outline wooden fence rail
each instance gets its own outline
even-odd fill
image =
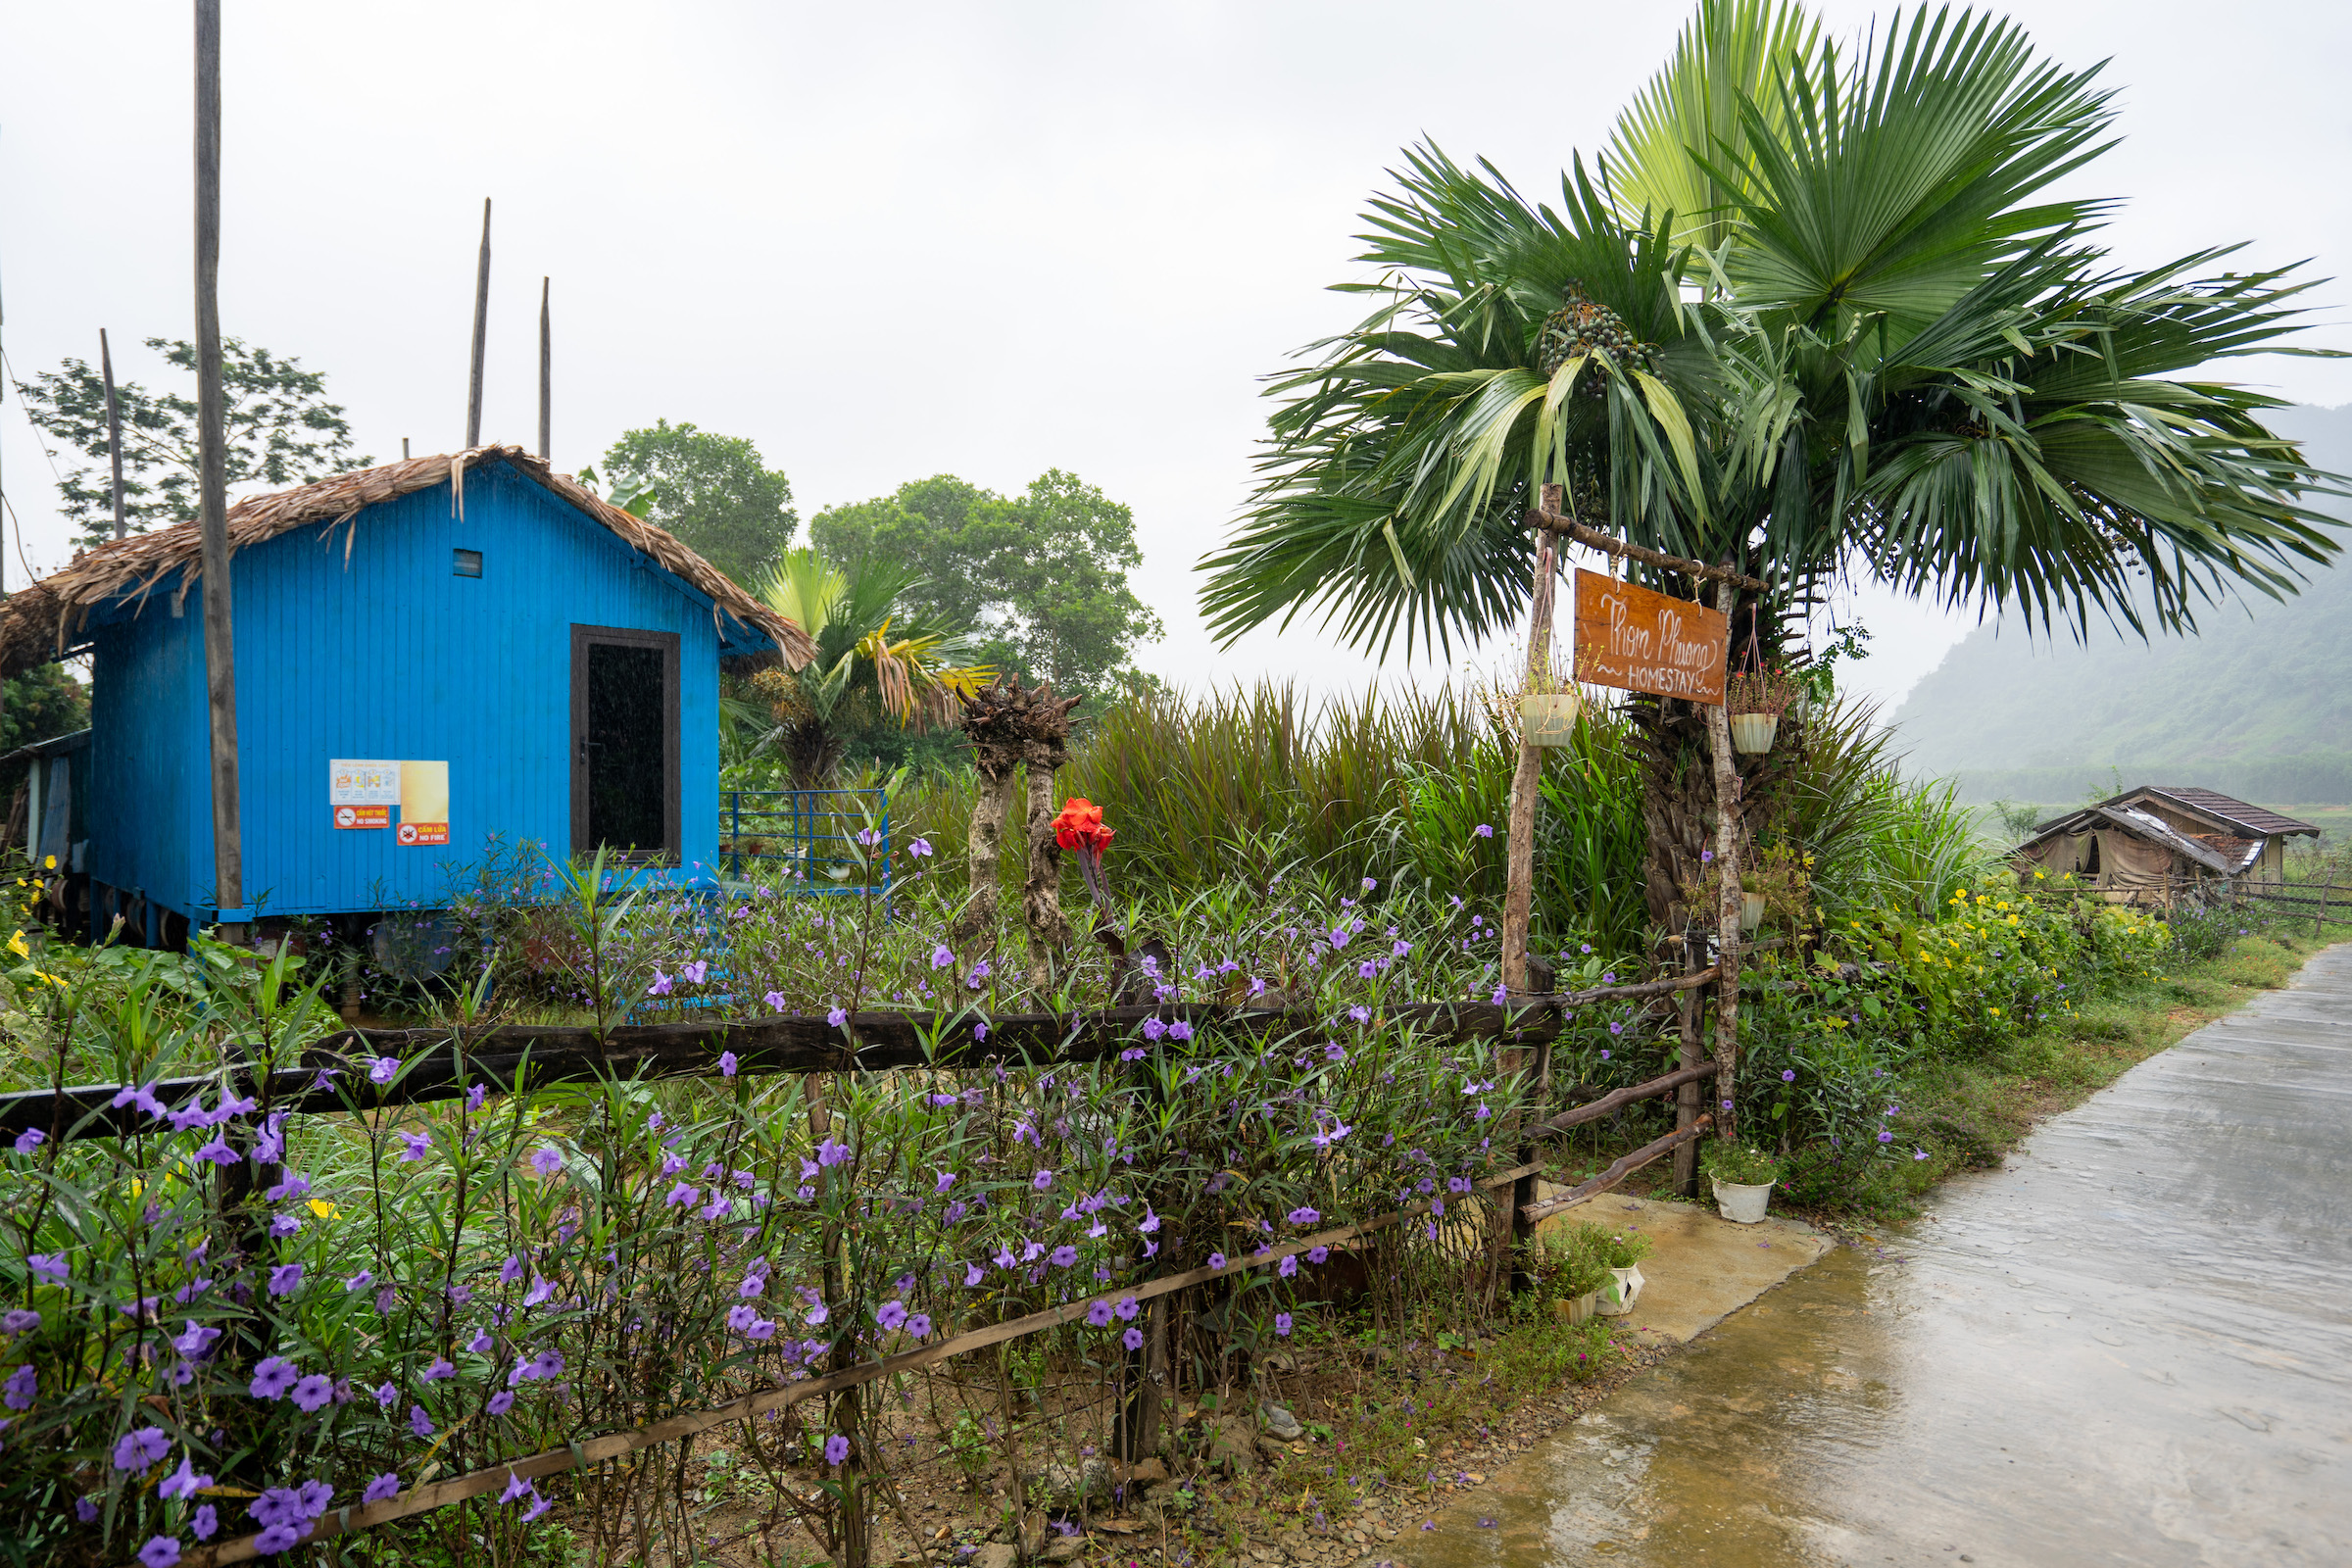
[[[970,1330],[916,1349],[742,1396],[724,1404],[664,1419],[631,1431],[601,1436],[406,1491],[373,1503],[345,1507],[317,1519],[305,1540],[316,1543],[505,1490],[513,1479],[534,1480],[594,1464],[877,1380],[929,1367],[955,1357],[1082,1320],[1097,1302],[1147,1301],[1181,1290],[1267,1267],[1319,1247],[1339,1247],[1430,1213],[1431,1203],[1423,1202],[1296,1239],[1261,1252],[1098,1294],[1024,1316]],[[1637,1150],[1564,1195],[1520,1209],[1513,1218],[1530,1222],[1550,1217],[1620,1185],[1628,1176],[1712,1127],[1712,1117],[1702,1113],[1692,1125]],[[1553,1137],[1642,1100],[1674,1093],[1682,1084],[1710,1076],[1717,1070],[1710,1061],[1613,1093],[1530,1128],[1531,1138]],[[196,1550],[182,1559],[184,1568],[209,1568],[258,1557],[257,1534]],[[1512,1187],[1545,1168],[1539,1158],[1481,1178],[1475,1185],[1484,1192]]]
[[[602,1033],[581,1027],[502,1025],[468,1039],[452,1029],[337,1030],[305,1051],[300,1065],[276,1069],[253,1090],[264,1105],[300,1114],[453,1100],[480,1082],[499,1091],[638,1073],[651,1077],[710,1075],[729,1052],[744,1073],[808,1073],[903,1068],[972,1070],[1001,1065],[1057,1065],[1105,1059],[1132,1046],[1148,1018],[1261,1035],[1332,1026],[1334,1017],[1306,1008],[1182,1004],[1026,1014],[858,1011],[838,1028],[815,1016],[618,1026]],[[1387,1008],[1382,1018],[1456,1039],[1494,1039],[1508,1045],[1534,1045],[1557,1037],[1574,1009],[1604,1003],[1651,999],[1713,984],[1715,968],[1670,979],[1516,999],[1506,1004],[1471,1002],[1417,1003]],[[113,1104],[126,1086],[106,1083],[0,1094],[0,1135],[37,1128],[53,1139],[130,1136],[150,1122],[136,1104]],[[215,1089],[214,1077],[157,1080],[148,1092],[170,1110]],[[408,1062],[398,1079],[380,1087],[366,1077],[368,1060],[388,1056]]]

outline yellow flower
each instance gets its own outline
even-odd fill
[[[29,957],[29,948],[25,943],[23,929],[18,929],[7,944],[7,949],[21,957]]]
[[[321,1200],[312,1199],[307,1205],[314,1214],[321,1220],[331,1220],[337,1217],[337,1207],[332,1203]]]
[[[2001,1009],[1997,1007],[1993,1007],[1989,1009],[1991,1015],[1997,1017],[2000,1015]]]
[[[44,868],[52,870],[57,869],[58,863],[55,856],[51,855],[44,858]]]

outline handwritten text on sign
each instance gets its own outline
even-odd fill
[[[1724,703],[1729,632],[1728,618],[1715,610],[1580,569],[1575,582],[1575,678],[1581,682],[1616,687],[1710,705]]]

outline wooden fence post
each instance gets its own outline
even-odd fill
[[[1736,1140],[1737,1038],[1742,906],[1740,872],[1741,786],[1731,739],[1726,705],[1707,705],[1705,711],[1711,749],[1718,817],[1715,858],[1719,880],[1717,920],[1719,968],[1715,1054],[1718,1069],[1711,1092],[1721,1107],[1713,1122],[1719,1137]],[[1718,609],[1728,622],[1736,606],[1737,588],[1728,579],[1718,584]]]
[[[1678,1067],[1686,1069],[1698,1065],[1705,1057],[1700,1038],[1703,1004],[1698,994],[1690,990],[1677,993],[1680,1046]],[[1696,1200],[1698,1193],[1697,1142],[1693,1141],[1678,1146],[1674,1153],[1674,1190],[1686,1198]],[[1692,1126],[1700,1113],[1700,1086],[1695,1080],[1681,1086],[1676,1093],[1676,1131],[1681,1132]],[[1698,969],[1698,955],[1692,929],[1686,929],[1683,944],[1685,973]]]

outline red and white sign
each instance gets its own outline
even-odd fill
[[[334,825],[338,830],[361,829],[383,829],[390,825],[388,806],[341,805],[334,808]]]
[[[397,842],[403,846],[445,845],[449,842],[448,823],[415,823],[403,821],[396,833]]]

